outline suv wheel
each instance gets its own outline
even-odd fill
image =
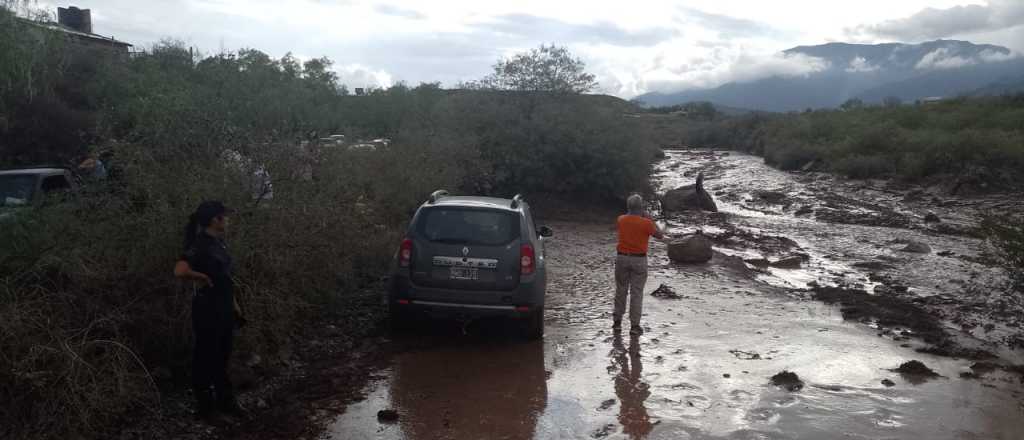
[[[522,327],[522,333],[525,338],[529,340],[534,340],[541,339],[544,334],[544,308],[542,307],[527,318],[523,319],[521,323]]]

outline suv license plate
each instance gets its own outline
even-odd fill
[[[450,267],[450,279],[467,280],[479,280],[479,269],[475,268]]]

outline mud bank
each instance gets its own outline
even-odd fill
[[[349,297],[350,305],[344,316],[330,313],[312,314],[307,327],[291,336],[292,343],[284,349],[279,359],[265,360],[237,352],[230,373],[241,403],[249,412],[247,417],[221,417],[211,423],[197,421],[193,414],[194,406],[192,395],[180,385],[167,384],[159,411],[138,414],[103,435],[104,439],[174,440],[241,439],[316,439],[323,433],[325,424],[344,411],[347,404],[364,399],[363,388],[375,372],[389,363],[393,355],[388,349],[383,309],[376,289]]]

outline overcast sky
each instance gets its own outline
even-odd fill
[[[627,98],[649,91],[674,91],[815,69],[814,60],[781,58],[777,53],[790,47],[839,41],[858,42],[919,42],[943,37],[1002,45],[1024,53],[1024,0],[869,0],[847,1],[817,0],[635,0],[629,1],[561,0],[489,1],[485,0],[377,1],[349,0],[75,0],[71,3],[42,0],[36,4],[45,9],[74,5],[92,10],[94,32],[146,47],[163,38],[176,38],[207,53],[253,47],[278,58],[289,51],[299,58],[328,56],[348,88],[438,81],[447,86],[484,76],[497,59],[547,42],[565,46],[587,62],[589,70],[597,75],[603,92]]]

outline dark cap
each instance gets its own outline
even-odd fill
[[[213,219],[219,216],[235,212],[219,201],[203,201],[197,208],[195,212],[196,220],[203,225],[209,224]]]

